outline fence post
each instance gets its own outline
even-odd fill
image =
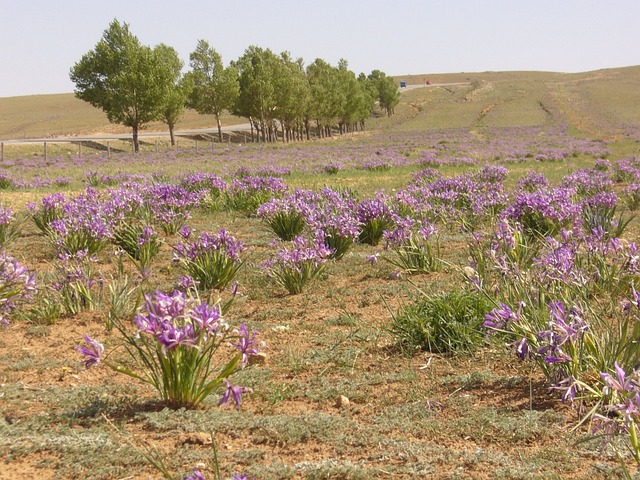
[[[47,158],[47,143],[45,140],[44,145],[44,159],[46,162]]]
[[[79,158],[82,158],[82,142],[79,142],[79,146],[78,153]]]
[[[195,151],[198,152],[198,141],[199,140],[195,139]]]
[[[157,155],[158,151],[158,141],[156,138],[155,143],[155,152]]]
[[[107,148],[108,158],[110,158],[111,154],[110,141],[107,141]]]

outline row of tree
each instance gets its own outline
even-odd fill
[[[191,108],[202,114],[215,115],[219,136],[222,140],[221,115],[226,111],[247,118],[252,126],[252,137],[262,141],[310,139],[313,130],[318,137],[330,136],[334,130],[342,133],[364,128],[365,121],[378,106],[390,116],[399,101],[399,94],[394,80],[379,70],[357,76],[348,69],[347,60],[341,60],[336,67],[319,58],[305,68],[302,58],[293,59],[287,51],[278,55],[267,49],[250,45],[239,59],[225,66],[220,55],[205,40],[199,40],[195,49],[190,55],[190,71],[183,73],[184,65],[173,47],[161,44],[152,48],[144,45],[130,32],[128,24],[113,20],[95,47],[70,69],[70,78],[76,84],[75,95],[106,112],[109,121],[131,127],[135,152],[139,150],[138,132],[147,123],[160,120],[167,124],[174,145],[174,128],[185,108]]]

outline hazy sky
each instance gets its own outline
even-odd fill
[[[279,53],[285,50],[309,63],[319,57],[335,65],[341,57],[348,60],[350,69],[357,73],[379,69],[390,75],[517,70],[539,70],[563,72],[577,72],[640,64],[639,0],[384,0],[173,0],[112,0],[100,2],[88,0],[0,0],[0,97],[39,94],[72,92],[75,86],[69,79],[69,69],[86,53],[94,47],[113,18],[130,25],[130,30],[146,45],[166,44],[175,48],[187,66],[189,53],[194,50],[198,39],[204,39],[221,54],[225,63],[238,58],[249,45],[256,45]]]

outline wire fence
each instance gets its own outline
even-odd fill
[[[0,141],[0,161],[13,160],[29,157],[42,158],[46,160],[50,158],[59,157],[99,155],[109,157],[113,155],[135,153],[134,144],[132,138],[116,138],[112,139],[87,137],[79,139],[21,140]],[[143,136],[139,137],[139,153],[158,153],[168,151],[198,151],[206,149],[213,149],[221,144],[240,143],[252,142],[251,133],[243,131],[239,132],[222,132],[222,141],[217,134],[208,134],[202,133],[176,136],[174,146],[166,136],[158,137]]]

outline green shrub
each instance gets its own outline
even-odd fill
[[[486,298],[477,293],[463,290],[440,294],[426,296],[404,309],[395,318],[390,330],[396,339],[399,346],[406,350],[408,354],[414,354],[417,350],[421,350],[437,353],[454,353],[465,352],[473,350],[483,343],[484,333],[482,326],[484,321],[484,316],[491,308]]]

